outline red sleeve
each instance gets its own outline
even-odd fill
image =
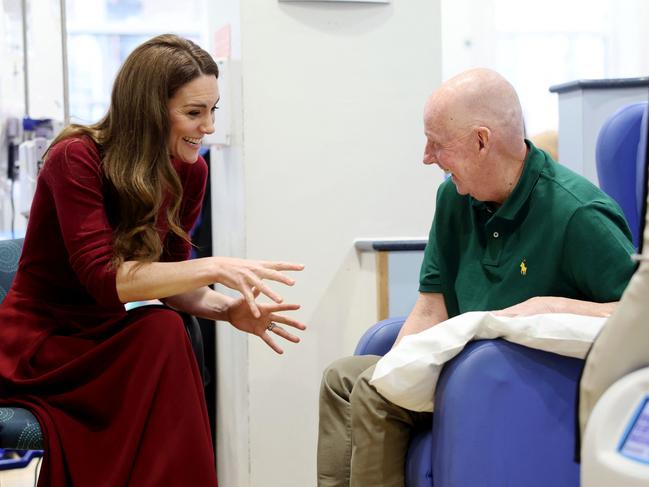
[[[177,163],[177,166],[183,187],[183,199],[180,210],[180,224],[188,235],[193,228],[200,214],[208,178],[208,168],[204,159],[200,156],[195,163],[189,164],[182,162]],[[191,245],[187,242],[170,232],[165,243],[165,248],[161,260],[169,262],[187,260],[191,254]]]
[[[73,138],[62,141],[52,148],[40,176],[50,188],[65,246],[68,253],[70,265],[81,283],[98,304],[107,306],[121,305],[116,288],[116,272],[110,264],[112,257],[112,231],[104,206],[103,177],[97,148],[88,140]]]

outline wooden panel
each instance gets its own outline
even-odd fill
[[[377,271],[377,312],[378,320],[382,320],[389,317],[389,275],[388,252],[382,251],[378,251],[376,254],[377,261],[376,265]]]

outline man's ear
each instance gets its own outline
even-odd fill
[[[490,146],[491,138],[491,130],[487,127],[481,126],[476,128],[477,135],[479,152],[483,153],[483,151],[488,151]]]

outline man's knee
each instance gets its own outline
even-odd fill
[[[380,357],[368,355],[363,356],[354,356],[344,357],[333,362],[323,371],[321,392],[332,391],[340,395],[349,395],[360,375],[367,369],[376,363]]]
[[[358,414],[364,414],[370,409],[375,413],[385,409],[385,405],[391,405],[390,402],[383,398],[370,383],[375,367],[371,366],[359,375],[350,394],[350,401],[352,405],[352,410]]]

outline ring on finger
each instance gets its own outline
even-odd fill
[[[271,323],[267,326],[266,330],[270,332],[271,331],[276,327],[279,326],[275,323],[273,322],[269,322]]]

